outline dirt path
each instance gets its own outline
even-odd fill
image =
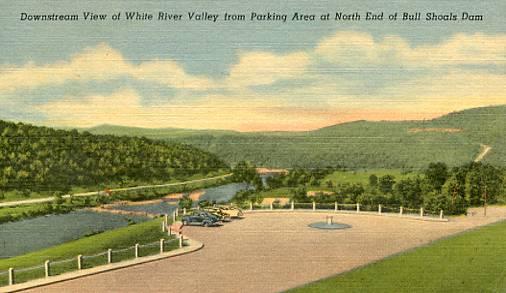
[[[352,225],[351,229],[336,231],[310,229],[307,225],[316,221],[323,221],[326,214],[302,213],[259,213],[247,214],[245,219],[237,220],[220,227],[213,228],[185,227],[185,234],[204,243],[205,247],[200,251],[187,255],[69,281],[37,289],[31,292],[277,292],[352,269],[414,247],[426,244],[442,237],[493,222],[506,219],[506,207],[489,207],[489,217],[482,217],[478,211],[471,216],[457,217],[446,223],[411,220],[392,217],[384,217],[348,214],[332,214],[335,221]]]
[[[492,148],[492,147],[488,145],[483,145],[482,143],[480,152],[475,159],[474,162],[479,162],[489,153]]]
[[[183,185],[192,183],[203,182],[218,179],[226,178],[232,176],[232,173],[223,175],[209,178],[199,179],[181,182],[172,183],[157,185],[152,185],[138,186],[126,188],[111,189],[112,192],[117,191],[125,191],[142,189],[149,188],[167,187],[174,186]],[[47,198],[42,198],[26,200],[14,201],[4,202],[0,202],[0,207],[4,207],[22,205],[38,203],[52,202],[57,198],[53,197],[45,197]],[[97,194],[102,191],[93,191],[95,192],[78,193],[72,194],[73,197],[82,197],[98,195]],[[68,194],[63,196],[63,198],[68,198],[72,196]]]

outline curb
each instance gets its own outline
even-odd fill
[[[188,238],[184,239],[189,242],[189,246],[174,250],[161,254],[143,257],[136,259],[115,263],[94,267],[95,268],[84,269],[80,271],[74,271],[42,279],[38,279],[10,286],[0,287],[0,292],[15,292],[44,286],[65,281],[71,280],[102,273],[112,271],[137,265],[169,258],[187,254],[198,251],[204,247],[203,243]]]

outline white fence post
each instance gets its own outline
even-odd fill
[[[108,249],[107,252],[107,258],[108,264],[112,263],[112,249]]]
[[[161,225],[162,227],[162,232],[166,232],[166,228],[165,221],[166,220],[162,221]]]
[[[441,208],[440,213],[440,219],[443,219],[443,211]]]
[[[294,208],[294,202],[292,199],[291,204],[291,209],[293,212]]]
[[[313,203],[313,208],[312,208],[314,212],[316,209],[316,204],[314,200],[313,202],[312,205]]]
[[[50,262],[51,261],[47,260],[44,263],[45,272],[45,276],[47,279],[50,275]]]
[[[168,225],[169,219],[168,214],[165,214],[164,216],[164,220],[167,225]]]
[[[403,208],[401,205],[400,210],[400,216],[404,215],[403,214]]]
[[[423,208],[424,207],[420,208],[420,217],[423,217],[424,216],[424,212]]]
[[[78,270],[82,270],[82,255],[78,255],[77,258],[77,266]]]
[[[270,202],[270,210],[273,210],[273,202]]]
[[[249,210],[252,211],[253,209],[253,204],[250,200],[249,206]]]
[[[186,208],[183,208],[183,215],[186,215],[187,212]]]
[[[173,222],[176,222],[176,214],[177,213],[173,212]]]
[[[165,239],[161,238],[163,239],[160,239],[160,253],[161,255],[164,251],[164,243]]]
[[[135,258],[138,258],[139,256],[139,244],[137,244],[139,243],[135,244],[134,248],[135,252]]]
[[[12,267],[8,269],[8,285],[14,285],[15,281],[14,268],[12,268]]]
[[[335,203],[335,212],[339,211],[338,210],[338,205],[336,201]]]
[[[380,203],[378,206],[378,213],[381,214],[382,214],[382,206]]]
[[[360,211],[360,204],[358,203],[356,203],[356,212],[359,213]]]
[[[179,248],[182,248],[183,246],[183,234],[181,234],[179,238]]]
[[[179,213],[179,208],[176,208],[175,212],[175,216],[178,217]]]

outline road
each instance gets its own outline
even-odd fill
[[[491,151],[492,147],[488,145],[483,145],[482,143],[480,152],[475,159],[474,162],[479,162]]]
[[[246,214],[245,218],[215,228],[185,227],[185,235],[204,243],[204,248],[196,252],[186,255],[68,281],[31,290],[30,292],[277,292],[350,270],[418,246],[428,244],[437,239],[485,224],[506,219],[506,208],[492,207],[488,217],[479,216],[457,217],[448,222],[433,222],[367,215],[341,214],[332,214],[334,221],[352,225],[350,229],[329,231],[309,228],[308,224],[318,221],[325,221],[325,213],[260,213]]]
[[[232,176],[232,172],[228,174],[222,175],[209,178],[197,179],[188,181],[172,183],[156,185],[148,185],[131,187],[125,188],[111,189],[112,192],[117,191],[139,190],[140,189],[165,187],[182,185],[213,180],[218,179],[226,178]],[[14,201],[4,202],[0,203],[0,207],[5,207],[23,205],[50,202],[55,200],[55,197],[45,197],[47,198],[42,198]],[[94,191],[92,192],[78,193],[70,195],[71,194],[64,195],[63,198],[69,198],[70,196],[75,197],[81,197],[97,195],[100,191]]]

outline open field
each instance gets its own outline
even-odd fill
[[[289,292],[428,292],[506,292],[506,229],[506,220],[483,228],[450,238],[439,241],[435,244],[393,257],[351,272],[307,285]]]
[[[94,292],[100,291],[117,292],[157,292],[162,291],[189,292],[275,292],[288,289],[350,270],[421,245],[425,245],[443,237],[497,221],[506,219],[506,208],[490,207],[488,217],[482,217],[478,211],[471,216],[457,217],[446,223],[410,220],[393,217],[383,217],[368,215],[334,214],[334,221],[352,225],[351,229],[335,231],[327,231],[311,229],[307,225],[314,222],[324,220],[326,213],[295,212],[291,213],[249,213],[244,220],[237,220],[220,227],[206,229],[199,227],[186,227],[184,233],[188,236],[204,243],[205,247],[200,251],[187,255],[60,283],[31,291]]]

